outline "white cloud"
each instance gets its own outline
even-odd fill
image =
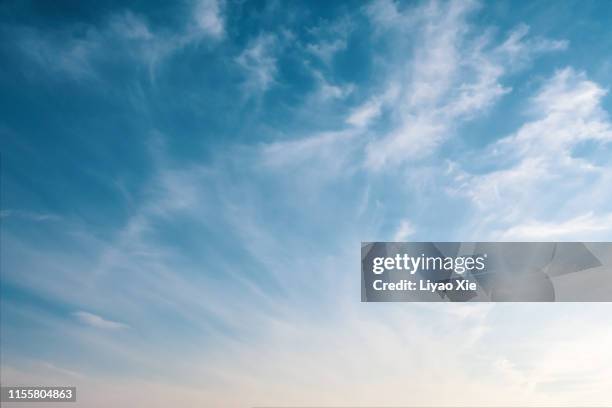
[[[224,35],[224,21],[222,13],[224,5],[224,2],[220,0],[199,0],[196,4],[194,11],[194,16],[198,27],[204,34],[218,39]]]
[[[320,59],[324,64],[328,65],[332,63],[333,59],[337,53],[346,49],[348,42],[348,37],[354,25],[349,18],[331,22],[325,21],[318,25],[309,29],[308,32],[314,37],[314,41],[307,43],[304,50]]]
[[[556,72],[531,99],[528,113],[533,119],[522,125],[518,130],[495,143],[486,151],[478,153],[485,160],[498,163],[502,169],[475,175],[471,175],[460,170],[453,171],[455,186],[450,190],[469,196],[480,210],[477,223],[480,229],[494,229],[495,238],[529,237],[544,239],[548,235],[550,240],[558,238],[611,236],[607,215],[596,217],[592,212],[607,214],[611,209],[601,193],[612,176],[612,170],[609,163],[594,164],[586,157],[575,157],[572,152],[580,143],[589,142],[603,144],[612,142],[612,124],[601,104],[606,91],[583,74],[568,67]]]
[[[80,321],[80,322],[92,327],[100,329],[114,330],[128,328],[129,326],[123,323],[113,321],[105,319],[100,316],[87,312],[83,311],[79,311],[72,314]]]
[[[416,230],[414,226],[410,220],[404,218],[400,223],[394,235],[393,240],[397,242],[405,241],[414,234]]]
[[[116,13],[103,20],[97,25],[68,25],[57,31],[45,31],[37,28],[15,26],[11,28],[17,45],[23,54],[41,68],[55,74],[64,74],[74,80],[96,80],[102,77],[98,69],[99,63],[120,58],[148,67],[153,80],[157,65],[179,50],[203,40],[220,40],[224,35],[223,0],[201,0],[194,3],[189,18],[177,29],[171,32],[153,29],[145,17],[129,10]]]
[[[315,44],[311,43],[306,46],[307,51],[311,53],[319,58],[326,63],[330,64],[332,60],[336,53],[346,48],[346,40],[340,39],[336,39],[336,40],[317,43]]]
[[[518,224],[500,232],[498,237],[502,240],[520,240],[527,241],[532,240],[539,241],[537,240],[553,241],[557,240],[586,241],[592,240],[596,236],[612,236],[612,214],[596,216],[591,212],[566,220],[542,222],[544,221],[531,221]]]
[[[334,100],[344,99],[350,95],[354,91],[354,86],[351,84],[337,85],[329,82],[319,70],[312,70],[313,75],[317,82],[316,90],[313,95],[314,99],[313,103],[319,103]]]
[[[381,0],[377,1],[372,1],[365,9],[365,13],[374,24],[374,28],[380,31],[388,29],[390,27],[395,27],[404,28],[410,25],[412,19],[410,14],[402,14],[398,9],[398,4],[392,0]]]
[[[246,48],[240,54],[235,61],[246,72],[246,79],[245,86],[248,91],[258,93],[264,92],[274,84],[277,71],[277,62],[276,53],[278,45],[278,40],[275,35],[269,33],[262,34],[250,41]]]
[[[82,394],[81,403],[87,406],[101,406],[109,401],[100,394],[114,389],[121,395],[115,406],[132,406],[147,401],[141,390],[150,387],[156,391],[153,406],[162,406],[173,403],[183,406],[208,406],[235,407],[247,405],[269,406],[302,405],[322,406],[353,405],[453,405],[460,394],[462,405],[491,406],[502,399],[508,404],[525,406],[582,405],[605,405],[610,401],[609,388],[612,384],[609,363],[612,356],[608,344],[612,334],[609,323],[609,309],[602,304],[556,306],[562,310],[553,313],[548,305],[470,305],[415,304],[412,311],[401,305],[386,305],[383,315],[350,300],[355,293],[336,293],[335,307],[342,313],[315,319],[291,309],[289,315],[268,317],[260,336],[247,342],[228,339],[220,344],[208,344],[202,354],[192,353],[187,358],[190,382],[181,380],[146,382],[134,377],[110,379],[93,375],[75,377],[63,370],[59,372],[45,367],[21,365],[19,370],[3,364],[3,383],[14,381],[48,384],[54,380],[75,382]],[[174,353],[172,360],[164,361],[166,370],[176,366],[179,354]],[[522,330],[511,330],[500,326],[521,325]],[[541,317],[525,321],[525,314]],[[176,391],[179,383],[184,394]],[[440,394],[440,386],[449,391]],[[157,359],[166,357],[162,352]],[[177,400],[176,394],[185,395]]]
[[[491,34],[485,30],[479,37],[474,35],[469,18],[478,5],[474,2],[461,2],[429,3],[419,8],[398,11],[394,4],[389,2],[377,7],[372,19],[382,33],[386,30],[410,30],[411,36],[395,36],[399,49],[409,48],[402,42],[402,38],[416,38],[416,44],[410,60],[391,64],[387,75],[393,82],[401,84],[400,96],[393,105],[391,119],[394,124],[389,131],[374,140],[367,148],[366,167],[373,170],[426,157],[452,135],[459,124],[482,113],[511,89],[501,83],[503,76],[522,64],[510,64],[511,60],[520,59],[528,62],[534,55],[547,51],[564,49],[564,43],[540,39],[536,41],[526,38],[526,28],[511,33],[505,42],[497,46],[491,44]],[[365,122],[379,113],[379,103],[374,99],[365,103],[362,113],[353,117],[352,123]]]
[[[344,130],[336,132],[324,132],[296,140],[280,141],[264,145],[260,151],[261,162],[265,168],[271,168],[276,170],[280,168],[300,170],[302,174],[301,179],[302,185],[309,183],[327,183],[334,180],[341,174],[349,174],[357,169],[353,159],[355,152],[361,146],[358,141],[359,133],[351,130]]]
[[[352,125],[359,127],[363,127],[367,126],[370,122],[380,115],[382,106],[382,101],[378,98],[370,100],[359,106],[351,112],[350,116],[346,120],[346,122]]]
[[[290,211],[319,222],[322,216],[309,207],[330,197],[308,194],[302,183],[331,181],[338,172],[354,169],[365,140],[375,136],[368,128],[386,110],[397,119],[397,127],[380,142],[390,161],[403,162],[413,148],[421,155],[436,149],[451,129],[447,123],[478,113],[507,91],[499,82],[502,70],[481,41],[465,52],[452,43],[464,36],[463,20],[443,3],[422,12],[432,35],[442,29],[443,39],[430,39],[441,55],[423,50],[420,55],[429,63],[444,61],[447,51],[457,65],[428,72],[407,63],[388,83],[400,85],[387,97],[386,91],[369,98],[349,115],[347,129],[315,133],[310,137],[270,143],[257,150],[257,167],[248,167],[254,150],[237,154],[226,168],[217,155],[208,169],[158,158],[153,178],[124,226],[109,238],[96,236],[86,224],[69,250],[29,247],[29,251],[15,252],[15,236],[3,240],[4,251],[19,260],[20,268],[7,268],[7,277],[86,310],[102,310],[112,304],[112,314],[139,325],[143,332],[164,334],[164,342],[102,342],[100,335],[80,338],[83,346],[95,342],[96,350],[136,361],[159,376],[157,381],[145,382],[121,376],[105,380],[88,371],[79,386],[84,406],[136,405],[167,406],[324,405],[453,405],[460,394],[465,405],[495,405],[501,400],[516,405],[600,404],[610,402],[610,349],[609,308],[597,304],[577,306],[578,319],[569,321],[566,309],[510,305],[389,305],[374,308],[357,302],[359,287],[346,261],[360,259],[354,248],[359,234],[344,240],[346,226],[335,222],[336,235],[328,240],[348,243],[345,253],[334,248],[317,251],[316,240],[300,238],[295,227],[285,236],[272,229],[263,213],[271,209],[256,202],[258,192],[280,208],[292,191],[299,191]],[[519,163],[510,169],[481,176],[451,171],[451,175],[463,177],[465,191],[485,209],[478,216],[508,223],[521,219],[542,201],[560,207],[573,201],[553,194],[548,199],[541,195],[555,179],[568,190],[587,195],[591,206],[609,199],[609,179],[599,179],[590,191],[571,171],[583,171],[586,179],[601,173],[566,155],[552,168],[547,145],[537,140],[550,125],[560,133],[569,125],[571,132],[551,141],[557,152],[567,152],[581,140],[607,140],[607,122],[600,105],[603,90],[576,72],[548,84],[549,97],[534,98],[531,122],[494,147],[501,152],[494,159],[510,157]],[[276,59],[260,49],[244,59],[257,89],[266,89],[275,83]],[[610,222],[603,211],[576,217],[559,214],[555,233],[563,234],[580,229],[592,234],[598,223]],[[492,323],[513,327],[513,313],[518,326],[544,315],[538,330],[519,331],[519,341],[491,332]],[[3,384],[13,377],[31,383],[66,377],[70,367],[44,377],[38,369],[18,374],[2,366]],[[110,330],[127,326],[81,310],[74,315],[83,324]],[[555,222],[535,220],[507,233],[541,234],[543,229],[555,228]],[[194,251],[186,250],[154,234],[171,225]],[[127,37],[145,40],[152,31],[133,21],[122,29]],[[378,17],[394,23],[407,14],[387,1]],[[190,333],[178,339],[165,328],[173,316],[189,327]],[[568,387],[562,380],[572,375],[574,366],[589,389]],[[404,239],[416,230],[409,220],[401,222],[395,236]],[[229,246],[227,257],[213,248],[219,230]],[[274,170],[274,181],[261,190],[257,179]],[[477,75],[462,79],[463,63],[468,63]],[[238,268],[231,262],[245,251],[250,255]],[[258,274],[271,277],[272,286],[252,279]],[[268,69],[259,74],[256,61],[268,59]],[[463,25],[459,30],[443,31],[453,22]],[[123,279],[125,292],[117,292],[117,278]],[[286,190],[279,179],[299,188]],[[166,355],[167,344],[180,343]],[[85,255],[74,249],[87,246]],[[228,302],[228,290],[237,295]],[[432,136],[424,143],[418,135]],[[161,308],[163,317],[151,311]],[[154,390],[143,397],[142,389]],[[575,97],[582,103],[570,105]],[[434,88],[438,80],[443,91]]]
[[[450,136],[459,123],[481,113],[509,90],[499,83],[500,79],[506,72],[503,65],[507,57],[506,53],[489,44],[490,40],[487,34],[474,38],[469,35],[471,27],[467,19],[476,7],[474,2],[429,3],[419,7],[407,7],[400,11],[394,2],[373,3],[366,9],[380,36],[389,35],[389,41],[403,52],[398,52],[399,59],[385,60],[379,68],[379,77],[385,79],[377,86],[384,91],[367,98],[351,110],[345,120],[346,125],[358,131],[368,143],[365,153],[365,166],[367,170],[378,170],[386,166],[426,157]],[[259,43],[255,42],[244,54],[239,62],[250,70],[254,79],[250,81],[264,90],[272,80],[276,61],[261,55]],[[319,79],[319,94],[326,95],[327,99],[347,97],[347,90]],[[382,131],[369,129],[383,113],[387,113],[391,124]],[[263,64],[246,64],[247,60],[264,60]],[[245,58],[250,52],[254,58]]]
[[[426,155],[439,144],[451,129],[451,121],[457,116],[448,112],[449,92],[459,87],[464,80],[458,71],[461,60],[468,25],[466,20],[468,15],[473,9],[473,3],[448,2],[444,4],[430,3],[421,8],[406,10],[415,22],[413,26],[418,27],[416,48],[409,61],[403,61],[401,71],[391,75],[400,78],[393,81],[403,84],[399,100],[394,104],[394,127],[385,135],[369,145],[367,151],[366,166],[371,169],[379,169],[390,164],[396,164]],[[389,28],[383,23],[382,29]]]
[[[366,128],[375,120],[380,116],[384,108],[387,107],[397,99],[401,88],[399,84],[391,82],[387,87],[386,91],[379,95],[375,95],[365,102],[352,110],[345,123],[361,128]]]
[[[504,139],[499,146],[499,150],[513,150],[512,146],[517,146],[518,153],[524,156],[547,156],[558,154],[568,157],[571,153],[569,149],[584,140],[607,141],[612,140],[612,128],[607,113],[601,106],[602,99],[608,92],[597,84],[587,79],[585,73],[577,72],[570,68],[566,68],[556,72],[552,77],[531,101],[531,111],[541,119],[524,125],[514,136]]]
[[[483,113],[509,90],[500,80],[514,68],[508,67],[510,60],[523,56],[526,61],[538,53],[564,48],[555,42],[543,39],[534,40],[526,37],[526,26],[510,33],[507,40],[500,45],[491,44],[492,35],[486,31],[481,35],[475,36],[468,17],[479,7],[477,2],[433,2],[417,7],[408,6],[400,10],[394,2],[377,2],[367,7],[366,11],[380,36],[400,50],[398,56],[378,63],[379,77],[384,79],[377,87],[384,90],[366,98],[349,112],[345,119],[346,126],[360,136],[359,149],[365,144],[363,163],[366,171],[377,171],[386,167],[426,159],[453,134],[461,123]],[[273,82],[276,71],[276,59],[264,51],[263,43],[274,41],[260,37],[249,46],[237,60],[250,75],[247,84],[253,89],[266,89]],[[330,84],[319,71],[313,71],[319,85],[316,93],[320,101],[344,98],[356,94],[351,87]],[[383,114],[388,121],[382,129],[372,128]],[[275,48],[269,45],[266,50]]]
[[[528,62],[532,57],[538,53],[560,51],[567,49],[569,44],[567,40],[552,40],[538,37],[534,38],[526,38],[530,28],[525,24],[520,24],[513,30],[505,41],[498,48],[498,52],[506,54],[512,64],[522,64]]]

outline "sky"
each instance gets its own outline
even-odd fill
[[[612,2],[600,1],[265,2],[232,0],[100,2],[6,1],[0,3],[1,327],[1,383],[77,385],[77,406],[306,406],[439,405],[612,406],[612,308],[606,303],[494,304],[360,303],[360,242],[367,241],[611,241],[612,237]]]

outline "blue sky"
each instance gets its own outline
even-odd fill
[[[486,305],[360,304],[359,299],[359,242],[375,240],[610,240],[612,236],[612,118],[612,30],[612,3],[604,1],[526,2],[253,2],[207,0],[171,2],[3,2],[0,6],[0,76],[2,331],[2,382],[79,384],[81,406],[183,405],[188,406],[439,404],[578,404],[609,405],[612,370],[610,306],[604,304]]]

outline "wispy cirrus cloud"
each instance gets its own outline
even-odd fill
[[[530,30],[529,26],[523,23],[519,25],[511,31],[506,40],[499,46],[499,51],[507,55],[510,63],[514,65],[518,65],[527,63],[540,53],[546,52],[563,51],[567,49],[569,45],[569,40],[553,40],[541,37],[529,38],[528,34]]]
[[[456,131],[458,125],[481,114],[512,89],[501,82],[504,76],[521,67],[543,52],[562,50],[567,46],[567,42],[539,38],[531,39],[527,37],[528,26],[523,25],[511,32],[502,44],[494,44],[490,32],[485,31],[477,36],[472,29],[470,18],[479,6],[476,2],[429,3],[418,8],[399,11],[395,3],[383,2],[369,10],[373,21],[380,33],[406,30],[406,20],[410,21],[410,27],[420,27],[416,34],[417,41],[410,59],[399,64],[394,64],[388,74],[400,90],[390,110],[394,124],[387,133],[370,143],[367,149],[366,166],[374,170],[408,161],[427,157]],[[377,107],[380,97],[365,103],[364,107]],[[519,60],[523,63],[509,64]]]
[[[17,47],[35,64],[51,73],[64,75],[75,80],[99,80],[102,69],[101,65],[114,61],[123,60],[147,67],[152,80],[158,65],[180,50],[203,41],[220,41],[225,34],[224,9],[224,0],[199,0],[190,4],[191,7],[179,30],[173,31],[163,28],[154,28],[146,16],[134,12],[129,9],[114,13],[95,24],[90,24],[84,28],[80,25],[68,25],[52,33],[39,31],[36,27],[22,26],[11,26],[5,27],[16,40]]]
[[[381,59],[377,64],[378,77],[385,80],[378,81],[369,97],[353,107],[345,118],[346,125],[361,134],[361,140],[366,141],[364,163],[366,171],[378,171],[429,158],[431,154],[454,134],[461,125],[484,113],[512,89],[502,83],[503,78],[525,67],[535,58],[543,53],[565,50],[567,41],[528,36],[528,27],[522,24],[508,33],[503,41],[496,43],[490,29],[478,34],[473,29],[471,18],[480,6],[477,2],[428,3],[412,7],[401,7],[393,2],[374,2],[365,10],[375,30],[375,36],[393,45],[399,52],[388,60]],[[321,89],[334,90],[333,96],[346,95],[337,87],[327,87],[322,83]],[[383,116],[386,122],[382,129],[375,127]]]
[[[554,73],[531,99],[527,111],[532,119],[524,124],[514,133],[502,138],[487,149],[486,154],[487,159],[501,164],[504,168],[481,174],[454,172],[456,186],[449,189],[468,195],[481,210],[479,223],[481,228],[494,223],[506,224],[509,229],[501,233],[502,237],[522,237],[544,238],[544,230],[556,237],[584,236],[590,233],[610,233],[610,228],[605,220],[610,209],[605,201],[600,198],[602,187],[612,178],[612,170],[608,162],[595,163],[574,154],[575,149],[583,143],[593,143],[597,146],[603,147],[612,141],[612,123],[607,112],[602,108],[602,100],[606,93],[602,87],[587,78],[583,72],[578,72],[571,68],[565,68]],[[575,215],[576,210],[588,202],[589,213]],[[603,214],[598,222],[591,212],[596,211]],[[532,218],[530,223],[524,225],[524,218]],[[494,212],[502,215],[495,218]],[[534,203],[533,197],[539,197]]]
[[[326,65],[332,64],[334,57],[340,52],[344,51],[347,47],[349,35],[354,28],[354,22],[348,17],[338,21],[334,21],[331,25],[329,21],[323,21],[319,24],[309,29],[308,33],[314,38],[310,41],[304,46],[306,51],[316,57]]]
[[[596,216],[591,212],[566,220],[544,221],[531,221],[522,222],[507,229],[499,232],[499,239],[504,240],[537,241],[542,240],[548,241],[555,240],[570,240],[575,241],[581,239],[588,240],[599,235],[603,237],[609,235],[612,230],[612,213],[601,216]]]
[[[56,214],[48,213],[42,213],[30,211],[6,209],[0,211],[0,219],[5,218],[17,218],[34,221],[40,222],[45,221],[58,221],[62,218]]]
[[[179,405],[183,406],[324,405],[453,405],[461,394],[464,404],[491,405],[503,400],[514,405],[606,404],[610,397],[609,353],[610,315],[605,305],[526,305],[386,305],[381,309],[358,303],[359,282],[353,272],[359,263],[358,242],[371,237],[403,240],[438,236],[440,240],[610,238],[609,160],[578,152],[584,143],[603,152],[610,142],[605,84],[574,68],[557,70],[539,64],[541,54],[570,50],[569,42],[534,35],[512,15],[507,24],[496,20],[495,13],[479,14],[489,4],[470,2],[373,2],[344,16],[303,21],[299,8],[280,18],[249,3],[203,1],[188,4],[189,13],[167,16],[182,23],[170,29],[143,13],[115,10],[89,29],[54,38],[38,27],[32,38],[51,47],[26,57],[80,79],[101,71],[108,58],[154,67],[178,54],[186,57],[178,72],[205,72],[219,58],[230,79],[258,101],[257,113],[228,111],[238,98],[222,83],[226,73],[213,72],[213,83],[156,70],[168,93],[144,95],[157,114],[128,111],[129,122],[142,124],[136,132],[106,124],[110,130],[141,140],[143,128],[158,136],[138,146],[138,159],[113,162],[107,166],[128,179],[140,170],[132,191],[97,201],[92,209],[79,207],[73,197],[63,198],[72,205],[57,222],[34,226],[33,232],[17,224],[25,217],[3,212],[2,273],[8,287],[18,294],[2,298],[3,358],[8,347],[12,360],[3,362],[2,379],[37,384],[50,378],[77,382],[82,406]],[[486,122],[488,112],[507,97],[519,108],[504,106],[504,130]],[[99,137],[92,151],[111,156],[125,144]],[[38,150],[41,140],[30,138],[29,122],[20,133],[20,149]],[[114,117],[88,99],[77,99],[105,119]],[[90,139],[57,138],[75,151]],[[47,365],[25,363],[41,350],[50,357]],[[224,48],[220,55],[202,55],[202,44]],[[208,109],[221,125],[213,127],[201,111]],[[227,27],[227,15],[251,28]],[[486,131],[462,128],[464,124],[484,122]],[[62,136],[65,129],[48,122],[48,132]],[[58,109],[57,117],[70,124],[75,118]],[[43,175],[47,184],[62,185],[49,174]],[[56,191],[34,195],[59,200]],[[30,349],[23,339],[40,339]],[[96,215],[90,219],[81,216],[88,210]]]
[[[243,69],[246,74],[244,85],[246,89],[249,93],[260,93],[264,92],[273,85],[276,79],[277,69],[277,53],[280,46],[279,40],[276,35],[269,33],[264,33],[253,39],[249,43],[235,59],[236,63]]]
[[[78,311],[73,313],[76,319],[82,323],[92,327],[100,329],[110,330],[125,329],[130,327],[126,324],[106,319],[102,317],[95,314],[83,311]]]

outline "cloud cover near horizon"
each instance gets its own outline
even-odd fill
[[[607,2],[515,3],[373,1],[354,7],[340,4],[260,3],[208,0],[125,6],[7,2],[0,6],[2,113],[1,343],[3,383],[78,384],[80,407],[108,406],[405,405],[610,405],[612,320],[608,304],[493,305],[365,304],[359,303],[359,242],[373,240],[610,240],[612,236],[612,101],[612,33],[607,26],[612,10]]]

